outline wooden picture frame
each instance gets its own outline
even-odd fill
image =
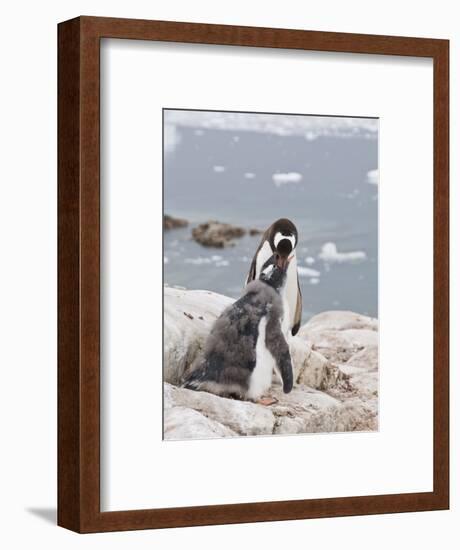
[[[329,517],[449,509],[449,139],[449,42],[444,40],[199,24],[90,17],[81,17],[58,24],[58,156],[58,230],[58,309],[58,525],[82,533],[109,531]],[[432,58],[434,70],[434,300],[433,336],[434,340],[434,421],[433,492],[428,492],[301,500],[108,512],[100,511],[100,307],[99,303],[100,257],[99,135],[100,129],[100,40],[105,37],[128,39],[308,50]]]

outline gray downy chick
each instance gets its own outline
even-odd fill
[[[278,373],[282,381],[284,393],[289,393],[293,386],[293,373],[289,348],[282,330],[283,304],[280,294],[285,283],[288,264],[280,266],[274,254],[264,264],[258,279],[248,284],[242,297],[225,309],[215,323],[205,343],[204,351],[182,385],[186,388],[213,393],[222,396],[257,401],[271,388],[273,368]]]

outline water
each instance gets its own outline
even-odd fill
[[[318,272],[306,272],[300,279],[303,298],[303,323],[315,314],[327,310],[349,310],[378,317],[378,186],[367,181],[367,173],[378,168],[378,141],[360,134],[344,137],[321,135],[312,140],[300,135],[278,135],[271,133],[177,126],[175,147],[165,154],[164,173],[164,212],[173,216],[185,218],[191,222],[187,228],[165,231],[164,236],[164,283],[195,289],[207,289],[236,298],[240,296],[260,235],[235,240],[235,246],[223,249],[205,248],[191,239],[191,231],[194,226],[211,219],[246,227],[265,229],[279,217],[288,217],[296,224],[299,234],[297,253],[299,266]],[[326,242],[334,242],[339,252],[361,251],[366,254],[363,261],[326,262],[318,257]],[[273,178],[274,173],[299,173],[302,177],[301,181],[275,185]]]

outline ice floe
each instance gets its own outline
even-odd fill
[[[267,114],[228,112],[175,110],[165,110],[165,124],[189,127],[196,129],[215,129],[230,130],[235,132],[250,131],[281,136],[303,136],[307,141],[312,141],[322,136],[350,138],[362,137],[372,139],[378,138],[378,120],[369,118],[340,117],[305,115]]]
[[[378,185],[379,179],[379,171],[378,169],[374,169],[367,172],[367,181],[369,184]]]
[[[174,152],[174,151],[181,140],[181,135],[179,131],[176,126],[177,125],[171,124],[165,124],[164,129],[164,149],[166,153],[170,153]]]
[[[272,178],[276,186],[279,187],[286,184],[295,183],[299,183],[302,179],[302,175],[297,172],[290,172],[286,173],[277,173],[273,174]]]
[[[219,255],[212,255],[211,257],[205,257],[199,256],[195,258],[185,258],[184,261],[185,263],[193,265],[208,265],[213,264],[217,267],[225,267],[231,264],[230,262]]]
[[[195,258],[187,258],[183,261],[186,263],[196,265],[210,264],[214,262],[210,259],[212,258],[202,257],[199,257]]]
[[[302,266],[298,266],[297,268],[299,276],[304,277],[308,277],[317,278],[320,276],[320,272],[314,269],[309,268]]]
[[[366,253],[362,251],[339,252],[335,243],[329,242],[324,244],[321,251],[318,256],[321,259],[326,262],[332,263],[336,263],[355,262],[362,261],[366,259]]]

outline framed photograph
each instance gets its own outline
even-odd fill
[[[446,40],[90,17],[79,17],[58,26],[58,210],[59,233],[58,346],[58,524],[81,533],[448,509],[449,502],[449,44]]]

